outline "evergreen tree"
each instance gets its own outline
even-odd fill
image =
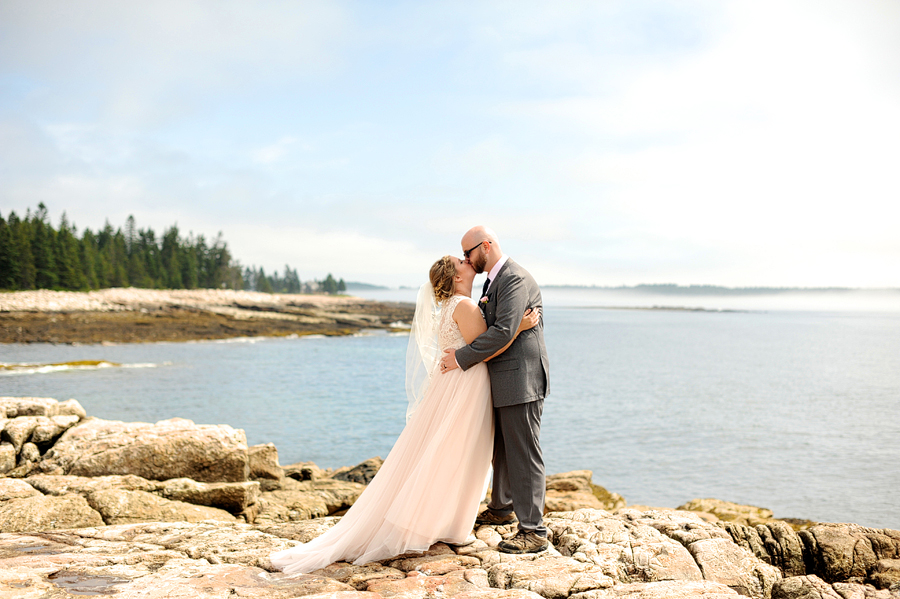
[[[345,282],[343,278],[341,278],[338,283],[337,286],[337,292],[340,293],[345,293],[347,289]]]
[[[70,290],[82,290],[88,286],[81,266],[75,226],[69,227],[65,211],[61,218],[59,230],[56,235],[54,256],[56,264],[57,279],[60,288]]]
[[[41,202],[37,210],[31,219],[32,229],[31,243],[35,269],[35,287],[53,289],[57,287],[58,281],[55,256],[55,232],[47,221],[47,207]]]
[[[333,294],[337,293],[338,289],[338,285],[330,272],[324,281],[321,282],[321,287],[323,292],[329,294]]]
[[[192,233],[183,244],[179,244],[179,260],[181,268],[182,278],[183,288],[194,289],[198,287],[199,262],[203,257],[198,258],[198,248],[195,244]]]
[[[242,273],[242,278],[243,288],[247,290],[256,291],[256,281],[257,275],[254,267],[246,267]]]
[[[10,231],[14,246],[14,252],[18,255],[19,259],[18,279],[17,288],[21,290],[25,290],[34,289],[36,284],[36,270],[31,245],[31,224],[28,219],[22,220],[17,217],[14,213],[10,213],[9,222]]]
[[[146,274],[145,284],[140,285],[143,287],[154,288],[159,288],[163,287],[163,280],[159,247],[156,240],[155,233],[152,229],[139,230],[138,241],[138,249]]]
[[[16,245],[11,228],[0,214],[0,289],[8,289],[13,290],[17,289],[20,277],[19,270],[19,258]]]
[[[83,272],[88,288],[93,289],[101,288],[97,272],[98,266],[98,250],[96,237],[90,229],[85,229],[82,235],[81,243],[79,245],[79,250],[82,268]]]
[[[264,268],[260,267],[257,274],[256,285],[256,290],[260,292],[269,293],[273,293],[272,285],[270,280],[265,274]]]
[[[161,256],[162,267],[164,278],[164,286],[171,289],[182,288],[183,286],[178,251],[178,230],[176,225],[174,225],[165,231],[162,239]]]

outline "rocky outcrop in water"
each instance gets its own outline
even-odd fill
[[[242,431],[173,419],[154,424],[112,422],[86,417],[79,404],[42,398],[0,398],[0,466],[8,465],[0,479],[0,597],[62,598],[97,593],[119,597],[221,597],[460,598],[603,599],[706,598],[803,599],[807,598],[876,599],[900,598],[900,531],[871,529],[851,524],[795,523],[774,519],[768,510],[713,500],[694,500],[677,509],[627,507],[623,498],[594,484],[589,470],[550,475],[547,481],[547,522],[553,547],[542,554],[517,556],[497,552],[498,542],[515,534],[514,526],[477,528],[471,544],[454,548],[439,542],[424,554],[408,554],[361,566],[338,562],[312,574],[291,577],[272,571],[267,555],[323,534],[352,505],[381,465],[380,457],[333,472],[307,462],[281,468],[273,444],[248,447]]]

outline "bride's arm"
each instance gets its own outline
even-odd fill
[[[473,302],[461,301],[454,310],[453,317],[460,329],[462,335],[467,343],[471,343],[476,338],[488,329],[479,309]],[[512,340],[494,354],[489,357],[484,361],[489,360],[503,353],[514,341],[520,333],[537,325],[540,319],[540,311],[528,309]]]
[[[463,337],[468,345],[476,338],[488,329],[479,308],[472,301],[462,300],[457,305],[453,314],[453,319],[457,324]]]

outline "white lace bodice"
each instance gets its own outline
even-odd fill
[[[472,301],[471,298],[461,295],[452,295],[441,308],[441,317],[439,325],[438,338],[441,351],[448,349],[458,349],[467,345],[456,322],[452,317],[453,313],[460,301]]]

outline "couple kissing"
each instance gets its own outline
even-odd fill
[[[461,241],[462,257],[443,256],[430,268],[429,282],[420,289],[407,352],[407,423],[374,479],[338,523],[319,538],[270,555],[271,564],[289,574],[308,573],[340,560],[363,564],[410,552],[425,551],[435,543],[466,544],[475,525],[505,525],[517,522],[518,533],[500,543],[497,550],[509,553],[535,553],[550,546],[542,520],[545,494],[545,475],[539,439],[543,401],[549,391],[549,364],[543,336],[542,298],[539,287],[527,271],[503,253],[496,233],[480,225],[466,232]],[[491,497],[486,509],[477,514],[491,466],[493,470]],[[476,274],[488,273],[479,300],[472,301],[472,285]]]

